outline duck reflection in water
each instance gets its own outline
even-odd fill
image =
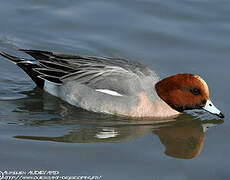
[[[52,124],[61,124],[65,127],[71,127],[67,135],[55,137],[35,136],[29,136],[19,135],[14,137],[17,138],[30,140],[49,141],[72,143],[119,143],[131,141],[140,137],[146,134],[151,133],[158,136],[165,149],[165,154],[175,158],[190,159],[198,156],[202,149],[204,143],[206,130],[210,127],[221,124],[225,121],[216,119],[208,120],[201,120],[196,116],[185,113],[174,119],[169,119],[165,120],[161,119],[157,121],[149,119],[131,119],[123,118],[107,115],[103,115],[95,113],[91,113],[71,106],[45,93],[43,94],[43,100],[37,99],[36,103],[37,107],[45,109],[52,109],[52,105],[53,103],[54,112],[60,112],[59,117],[61,117],[47,120],[39,120],[30,122],[26,121],[26,125],[33,126],[35,125],[44,126]],[[32,111],[34,110],[34,106],[24,100],[23,103],[18,103],[20,104],[18,108],[22,110]],[[31,99],[38,98],[37,93],[31,93],[27,92],[31,103]]]

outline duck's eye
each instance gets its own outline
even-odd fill
[[[200,93],[200,90],[196,88],[194,88],[190,90],[192,94],[197,95],[201,94]]]

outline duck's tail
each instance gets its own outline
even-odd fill
[[[41,67],[37,61],[35,60],[31,60],[23,58],[16,57],[0,51],[0,55],[4,57],[13,63],[17,65],[27,73],[30,77],[36,84],[38,86],[41,88],[43,88],[44,84],[44,80],[38,77],[39,75],[39,73],[33,69],[38,68],[40,68]]]

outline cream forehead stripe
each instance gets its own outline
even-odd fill
[[[209,90],[207,83],[199,76],[197,75],[195,75],[196,78],[200,80],[207,90]]]
[[[96,89],[96,91],[100,92],[114,96],[124,96],[118,93],[118,92],[106,89]]]
[[[200,76],[196,75],[194,76],[203,84],[206,91],[209,97],[209,89],[207,84]]]

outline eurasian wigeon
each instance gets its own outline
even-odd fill
[[[160,80],[154,71],[136,62],[115,58],[103,58],[84,56],[76,56],[60,54],[45,51],[33,50],[20,50],[32,56],[33,60],[22,58],[12,56],[1,51],[0,54],[16,64],[25,71],[36,84],[38,86],[53,95],[58,97],[67,102],[73,105],[90,111],[136,117],[167,117],[177,115],[185,110],[198,109],[203,109],[224,119],[224,116],[213,104],[210,100],[208,87],[205,81],[197,75],[189,74],[186,73],[173,75],[162,80]]]

